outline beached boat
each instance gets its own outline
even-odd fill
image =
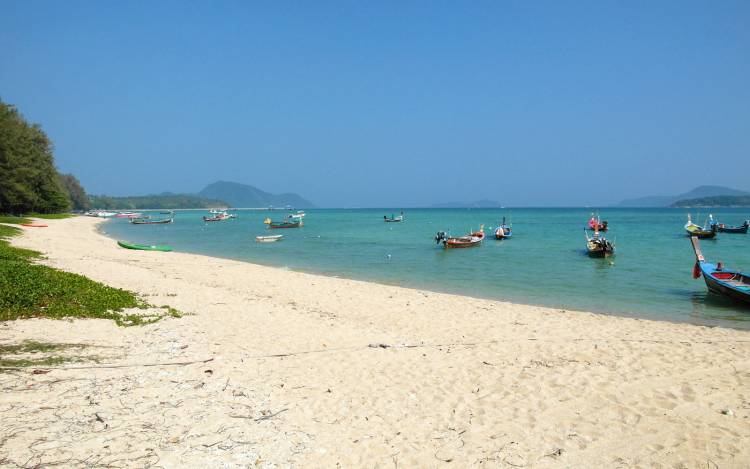
[[[92,212],[90,216],[100,217],[101,218],[106,218],[115,217],[117,214],[117,212],[102,211],[101,210]]]
[[[49,226],[47,224],[31,223],[22,223],[21,226],[28,227],[34,227],[38,228],[47,227]]]
[[[293,221],[288,217],[283,221],[273,221],[269,218],[264,219],[264,224],[268,225],[269,229],[296,228],[300,228],[299,227],[303,226],[303,220],[299,219]]]
[[[503,217],[502,224],[496,228],[495,233],[495,239],[504,239],[512,237],[512,225],[506,224],[506,219],[507,218]]]
[[[140,218],[142,214],[141,213],[129,212],[120,212],[115,215],[116,218]]]
[[[702,227],[692,222],[690,213],[688,215],[687,222],[684,227],[689,236],[696,236],[701,239],[710,239],[715,237],[718,230],[716,223],[711,223]],[[713,219],[709,217],[711,220]]]
[[[403,211],[399,216],[394,216],[392,213],[390,218],[384,215],[384,217],[383,217],[385,222],[402,222],[404,219]]]
[[[588,222],[586,229],[593,231],[608,231],[608,223],[606,220],[602,222],[598,214],[594,215],[592,215]]]
[[[613,255],[615,251],[615,245],[604,237],[599,235],[599,231],[595,229],[594,235],[590,237],[585,229],[584,232],[587,244],[587,251],[590,257],[607,257]]]
[[[748,230],[750,226],[750,220],[745,220],[742,225],[738,226],[728,226],[722,223],[715,223],[718,232],[726,233],[741,234],[747,234]]]
[[[750,304],[750,277],[738,271],[725,268],[721,262],[714,264],[706,261],[701,251],[698,237],[692,236],[691,241],[696,258],[696,263],[693,270],[693,277],[696,279],[702,275],[709,291],[726,296],[739,301]]]
[[[145,224],[169,224],[173,223],[173,218],[161,219],[153,220],[149,218],[133,218],[135,219],[130,219],[130,223],[138,225]]]
[[[126,249],[138,250],[157,251],[161,251],[165,252],[172,251],[172,247],[167,245],[146,245],[133,243],[129,243],[121,241],[117,241],[118,245]]]
[[[435,240],[437,244],[442,242],[445,249],[456,248],[465,248],[479,246],[485,237],[482,224],[479,231],[469,233],[468,235],[457,237],[451,237],[445,232],[438,232],[436,235]]]
[[[268,243],[280,241],[283,237],[283,235],[272,235],[268,236],[256,236],[256,242],[264,243]]]

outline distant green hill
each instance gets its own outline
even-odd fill
[[[750,207],[750,195],[739,195],[737,196],[713,196],[679,200],[671,205],[671,207]]]
[[[197,194],[202,197],[227,201],[231,207],[244,208],[265,208],[271,206],[276,207],[313,208],[314,206],[311,202],[294,193],[276,194],[269,193],[252,186],[234,182],[218,181],[205,187],[205,188]]]
[[[704,185],[682,194],[670,196],[651,196],[632,199],[622,201],[618,206],[631,207],[667,207],[679,201],[687,199],[693,199],[718,196],[739,196],[750,195],[748,192],[721,186],[714,186]]]
[[[172,194],[166,193],[157,195],[119,197],[111,197],[103,195],[89,197],[91,207],[96,209],[119,210],[148,209],[176,209],[199,208],[229,207],[229,204],[221,200],[210,199],[188,194]]]

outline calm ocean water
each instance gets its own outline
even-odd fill
[[[178,212],[173,225],[133,225],[119,218],[106,222],[100,229],[112,238],[138,243],[167,243],[180,251],[234,259],[296,270],[529,304],[648,318],[750,329],[750,309],[706,292],[704,281],[691,279],[694,254],[683,229],[687,209],[601,209],[601,220],[608,220],[611,228],[606,236],[616,242],[617,255],[608,259],[592,259],[586,255],[583,228],[592,211],[586,208],[556,209],[406,209],[404,223],[383,223],[383,215],[398,214],[401,209],[324,209],[308,211],[303,228],[268,231],[262,222],[264,218],[282,219],[284,211],[238,211],[236,220],[205,224],[201,218],[207,212],[193,211]],[[514,238],[497,242],[490,231],[482,247],[445,251],[432,240],[440,229],[459,236],[484,224],[486,229],[497,225],[504,215],[512,221]],[[702,240],[703,251],[708,260],[720,260],[730,267],[750,269],[750,235],[720,234],[716,240]],[[712,214],[724,223],[735,225],[750,217],[749,209],[714,209]],[[284,234],[284,241],[268,244],[255,243],[255,235]],[[703,211],[699,218],[701,224],[708,213]]]

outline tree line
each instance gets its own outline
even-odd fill
[[[0,213],[21,214],[34,212],[43,213],[57,213],[72,210],[88,210],[90,203],[85,191],[76,177],[71,174],[61,174],[55,166],[52,143],[39,124],[30,124],[15,107],[0,100]]]
[[[222,201],[204,198],[189,194],[161,194],[159,195],[136,196],[126,197],[114,197],[102,195],[94,195],[90,196],[90,200],[91,206],[97,209],[114,210],[157,209],[211,208],[222,207],[229,207],[227,203]]]

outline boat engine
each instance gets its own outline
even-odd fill
[[[439,243],[447,238],[446,233],[447,232],[441,231],[439,233],[438,231],[435,238],[436,244],[440,244]]]

